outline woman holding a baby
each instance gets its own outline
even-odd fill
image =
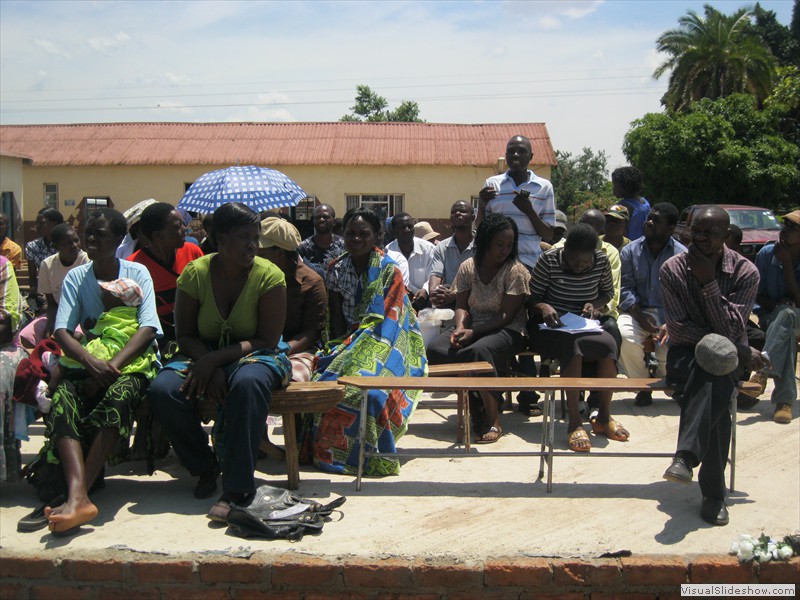
[[[97,515],[97,507],[89,500],[88,491],[119,439],[129,436],[134,410],[155,374],[157,366],[152,344],[161,334],[151,276],[145,266],[116,258],[115,252],[128,230],[122,213],[109,208],[101,208],[91,213],[84,232],[85,249],[91,262],[72,269],[65,277],[54,327],[54,336],[66,358],[62,363],[61,378],[53,393],[51,412],[45,417],[46,452],[50,461],[57,459],[62,467],[66,484],[66,498],[53,501],[45,511],[50,531],[62,535],[74,533],[79,526],[92,520]],[[98,337],[94,344],[78,341],[74,334],[79,325],[86,332],[93,330]]]

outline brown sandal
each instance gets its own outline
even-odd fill
[[[591,449],[591,444],[589,436],[583,427],[579,427],[569,433],[568,442],[570,449],[575,452],[589,452]],[[587,445],[581,445],[578,443],[583,441],[585,441]]]
[[[484,434],[480,436],[476,439],[475,443],[484,444],[494,443],[498,441],[502,435],[502,430],[495,426],[492,426],[489,431]]]
[[[620,423],[612,419],[611,419],[605,424],[598,422],[596,419],[592,421],[592,430],[595,435],[604,435],[609,439],[623,442],[628,441],[630,435],[627,429]]]

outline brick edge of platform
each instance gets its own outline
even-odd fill
[[[565,600],[601,600],[616,598],[658,600],[680,598],[680,583],[753,583],[800,583],[800,558],[763,564],[741,563],[733,556],[721,555],[682,556],[656,555],[601,559],[512,557],[470,562],[451,558],[414,558],[320,557],[293,553],[275,554],[256,552],[249,559],[193,554],[170,556],[115,550],[84,552],[71,556],[55,557],[46,552],[23,553],[1,549],[0,554],[0,600],[78,599],[97,600],[132,598],[154,599],[251,600],[271,599],[290,600],[329,600],[378,598],[382,600],[526,600],[530,598],[557,598]]]

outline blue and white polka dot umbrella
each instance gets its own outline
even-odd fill
[[[295,205],[308,196],[300,186],[287,176],[279,171],[263,167],[251,166],[233,166],[228,168],[205,173],[190,186],[176,207],[204,214],[211,213],[223,204],[230,202],[240,202],[259,212]]]

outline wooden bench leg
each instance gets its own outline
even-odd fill
[[[285,449],[286,451],[285,456],[288,479],[288,490],[297,490],[299,487],[299,459],[294,414],[283,414],[282,417],[284,433]]]
[[[360,491],[361,489],[365,457],[365,446],[367,422],[368,404],[368,389],[362,390],[362,397],[360,411],[359,433],[358,438],[359,447],[358,460],[358,466],[356,482],[356,490]]]

